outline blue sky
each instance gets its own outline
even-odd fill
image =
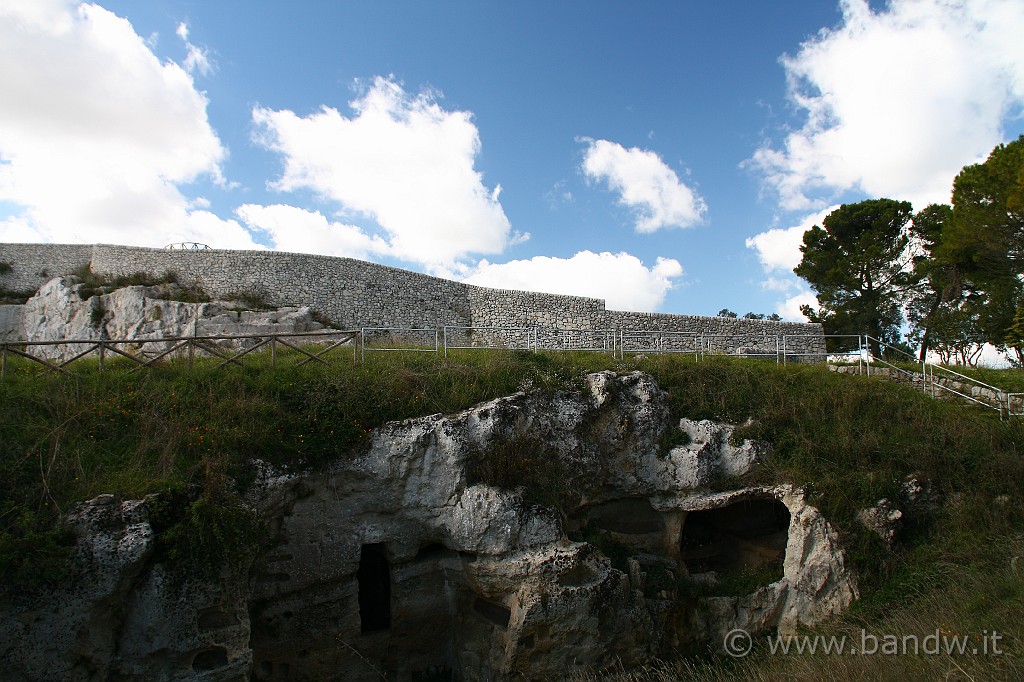
[[[266,248],[350,256],[484,285],[599,296],[612,308],[712,315],[723,307],[799,318],[798,305],[814,299],[792,272],[801,233],[839,203],[886,196],[924,204],[948,200],[952,179],[963,165],[983,159],[994,145],[1024,134],[1024,4],[1016,0],[947,0],[732,2],[521,1],[517,2],[266,2],[6,0],[0,8],[0,232],[0,241],[101,242],[155,246],[195,240],[220,248]]]

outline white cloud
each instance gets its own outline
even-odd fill
[[[188,39],[189,34],[187,25],[182,21],[176,29],[176,33],[185,45],[187,53],[183,66],[190,73],[196,71],[205,76],[210,75],[213,71],[213,66],[209,57],[209,52],[206,48],[197,46],[190,42]]]
[[[220,181],[220,165],[226,153],[207,119],[205,97],[196,90],[189,74],[174,62],[162,63],[125,20],[96,5],[52,0],[0,4],[0,178],[0,199],[21,207],[21,214],[0,224],[0,239],[30,238],[35,241],[108,242],[156,246],[179,241],[202,241],[215,246],[254,247],[251,237],[237,222],[221,220],[207,211],[197,210],[177,187],[205,175]]]
[[[643,311],[656,311],[663,302],[667,291],[673,287],[673,280],[683,275],[683,267],[674,259],[658,258],[653,267],[648,268],[636,257],[627,253],[618,253],[582,251],[567,259],[539,255],[529,260],[516,260],[498,264],[481,261],[464,281],[481,286],[600,298],[605,299],[608,309]]]
[[[447,265],[469,253],[499,253],[522,236],[512,234],[510,224],[497,198],[501,188],[488,189],[473,165],[482,145],[470,112],[442,110],[433,94],[410,95],[395,81],[378,77],[362,96],[349,104],[355,115],[349,119],[327,105],[309,116],[257,107],[252,112],[262,145],[283,155],[286,168],[274,187],[283,191],[310,188],[327,199],[339,202],[345,210],[371,216],[385,231],[395,256],[434,267]]]
[[[818,305],[817,297],[811,292],[805,291],[780,302],[776,307],[776,312],[787,321],[806,322],[807,319],[800,310],[801,305],[809,305],[816,308]]]
[[[745,240],[746,247],[757,251],[760,262],[766,272],[780,270],[789,273],[798,265],[802,257],[800,250],[805,232],[815,225],[821,226],[826,216],[839,206],[833,206],[807,216],[796,225],[788,228],[773,228]]]
[[[788,135],[780,149],[766,144],[748,163],[766,173],[767,184],[778,191],[784,209],[805,209],[837,197],[845,190],[858,190],[870,196],[910,200],[918,209],[931,202],[949,202],[952,181],[963,165],[978,161],[1003,139],[1003,119],[1021,111],[1024,98],[1024,4],[1016,0],[891,0],[884,11],[872,12],[866,0],[842,0],[843,25],[823,32],[802,44],[798,54],[783,58],[792,100],[807,116],[803,127]]]
[[[815,225],[822,225],[826,216],[839,206],[832,206],[806,216],[792,227],[769,229],[746,240],[746,246],[756,251],[763,269],[769,276],[760,283],[763,289],[777,292],[787,298],[777,302],[775,311],[786,320],[805,322],[806,318],[800,311],[800,306],[805,304],[817,307],[818,303],[815,295],[807,289],[807,284],[794,275],[792,271],[800,262],[802,255],[799,249],[803,242],[803,234]]]
[[[763,290],[778,292],[786,295],[795,289],[799,288],[798,282],[791,278],[768,277],[760,283]]]
[[[688,186],[680,181],[677,175],[655,152],[634,147],[629,149],[611,141],[580,138],[587,146],[582,167],[585,176],[596,181],[606,180],[608,188],[619,194],[619,203],[636,211],[636,231],[648,234],[664,227],[689,227],[699,222],[707,209],[704,200]]]
[[[321,213],[287,205],[274,205],[266,206],[246,204],[236,208],[236,214],[250,227],[266,232],[272,242],[272,247],[286,251],[349,257],[367,260],[371,255],[387,255],[391,248],[380,237],[367,235],[359,227],[330,221]]]

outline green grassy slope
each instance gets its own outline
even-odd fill
[[[213,361],[128,373],[129,366],[75,365],[78,379],[44,374],[35,366],[9,360],[5,381],[0,386],[0,585],[23,590],[59,577],[67,540],[52,523],[69,505],[105,492],[136,496],[166,490],[167,509],[158,523],[169,551],[188,555],[211,545],[229,548],[209,561],[232,561],[231,546],[247,544],[252,529],[237,496],[252,477],[252,458],[300,468],[316,467],[333,458],[350,456],[372,429],[389,420],[457,410],[529,386],[547,390],[578,388],[585,373],[602,369],[649,371],[669,394],[674,415],[744,423],[737,435],[769,441],[775,450],[767,463],[731,486],[789,481],[806,487],[811,499],[841,530],[864,597],[848,616],[821,629],[827,633],[930,634],[937,629],[974,636],[997,631],[1004,656],[774,656],[760,646],[743,661],[687,661],[661,672],[647,671],[645,679],[821,679],[839,675],[860,679],[918,678],[983,679],[1024,677],[1021,623],[1024,612],[1024,558],[1024,511],[1020,500],[1024,484],[1024,426],[969,407],[930,400],[908,387],[831,373],[822,367],[779,367],[767,362],[673,357],[615,361],[603,355],[465,352],[444,360],[422,354],[375,354],[363,363],[294,366],[294,358],[279,353],[276,369],[266,356],[246,356],[246,367],[215,369]],[[910,474],[931,482],[945,500],[941,510],[916,518],[892,550],[856,522],[855,511],[895,494]]]

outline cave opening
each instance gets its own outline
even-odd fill
[[[357,577],[358,585],[358,596],[361,630],[362,634],[385,630],[391,628],[391,580],[390,567],[384,543],[362,545]]]
[[[694,574],[713,572],[726,575],[744,572],[756,572],[771,566],[781,567],[784,561],[790,517],[787,507],[776,499],[747,499],[719,508],[687,512],[681,531],[681,557],[689,573]]]

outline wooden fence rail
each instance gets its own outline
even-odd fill
[[[355,360],[360,334],[359,330],[318,330],[320,331],[242,335],[209,335],[201,336],[122,339],[68,339],[56,341],[0,341],[0,381],[6,377],[8,354],[25,358],[50,370],[72,376],[67,367],[76,361],[89,356],[98,356],[100,370],[104,369],[106,357],[111,354],[127,358],[138,365],[130,371],[136,371],[155,365],[158,361],[176,354],[180,356],[187,355],[190,367],[197,352],[221,358],[220,367],[230,364],[243,366],[239,359],[255,350],[269,346],[272,366],[276,366],[277,346],[281,345],[306,356],[297,365],[315,361],[327,365],[331,364],[324,357],[328,352],[350,343]],[[30,349],[56,346],[85,347],[66,359],[52,358],[32,353]],[[255,341],[252,345],[241,349],[221,347],[218,342],[232,342]],[[327,346],[312,352],[302,347],[302,340],[307,344],[324,341],[328,342]],[[144,348],[153,344],[164,344],[164,348],[154,353],[147,353]],[[135,353],[124,350],[124,345],[136,348]]]

